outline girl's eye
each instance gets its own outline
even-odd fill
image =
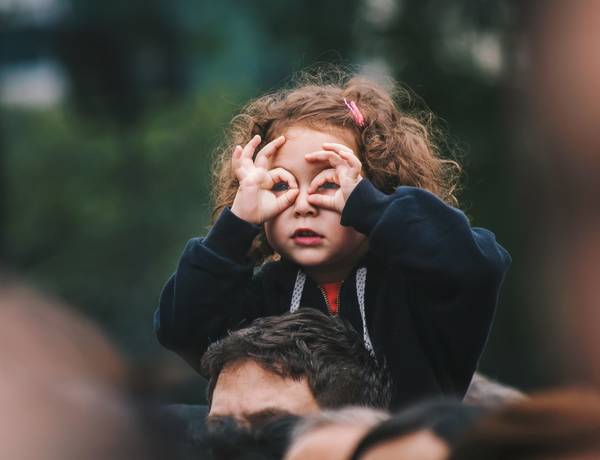
[[[285,182],[284,181],[280,181],[273,185],[272,190],[272,191],[276,192],[281,191],[285,191],[289,189],[289,185]]]
[[[334,182],[328,181],[325,182],[319,186],[320,189],[331,190],[335,190],[339,188],[339,185]]]

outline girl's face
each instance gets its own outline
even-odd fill
[[[322,171],[331,167],[327,162],[307,162],[304,156],[308,153],[322,150],[323,143],[330,142],[344,144],[356,152],[358,148],[350,132],[342,129],[333,129],[321,131],[301,126],[289,128],[282,133],[287,140],[274,156],[271,168],[283,168],[292,174],[298,183],[299,193],[294,203],[273,219],[265,223],[265,231],[268,241],[275,251],[303,267],[314,280],[319,283],[341,281],[348,275],[354,265],[367,252],[368,244],[366,236],[349,227],[340,225],[341,215],[335,211],[319,208],[309,203],[307,199],[309,186],[315,177]],[[334,193],[338,185],[330,183],[324,185],[318,190],[320,194]],[[285,188],[287,184],[280,184],[279,188]]]

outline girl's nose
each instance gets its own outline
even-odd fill
[[[296,216],[300,216],[315,215],[317,212],[317,208],[311,204],[308,200],[308,188],[301,188],[297,197],[294,204],[294,213]]]

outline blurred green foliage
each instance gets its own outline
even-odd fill
[[[174,266],[175,256],[186,239],[203,230],[207,223],[209,158],[217,133],[230,114],[218,109],[225,106],[210,99],[220,99],[216,91],[204,97],[201,105],[197,100],[147,113],[137,125],[125,131],[97,125],[93,121],[77,118],[67,107],[41,112],[13,112],[5,120],[5,163],[9,173],[6,185],[9,195],[5,233],[9,242],[9,257],[23,272],[108,325],[130,350],[143,352],[148,343],[152,307],[158,294],[162,280]]]
[[[39,56],[54,59],[65,69],[70,89],[66,101],[50,109],[0,108],[2,140],[0,144],[5,209],[1,210],[5,263],[35,283],[64,298],[98,320],[132,357],[150,363],[166,355],[155,342],[151,319],[162,284],[174,269],[186,239],[204,232],[210,220],[209,175],[210,155],[229,119],[246,100],[282,83],[291,73],[312,64],[327,61],[384,69],[414,90],[437,115],[463,151],[467,177],[463,203],[474,224],[491,228],[516,259],[503,295],[496,328],[483,363],[484,371],[515,384],[533,386],[548,378],[546,370],[533,368],[530,331],[522,325],[523,301],[517,297],[520,246],[516,190],[508,152],[516,147],[506,125],[508,102],[519,96],[510,79],[514,57],[511,9],[502,1],[372,0],[210,2],[183,0],[68,2],[63,14],[51,24],[24,25],[9,14],[3,20],[6,35],[14,38],[37,31],[45,43],[11,41],[15,49],[3,56],[2,65],[15,65]],[[502,61],[500,70],[484,66],[486,53]]]

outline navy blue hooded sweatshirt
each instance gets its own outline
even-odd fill
[[[383,194],[364,178],[349,196],[341,216],[341,225],[350,226],[368,237],[370,249],[342,284],[339,303],[339,315],[349,321],[357,331],[363,331],[365,326],[376,356],[386,361],[391,373],[394,387],[392,406],[397,407],[425,397],[443,394],[463,397],[474,373],[488,336],[503,279],[510,263],[510,255],[496,241],[493,233],[481,228],[472,228],[464,214],[425,190],[402,186],[390,195]],[[281,314],[289,310],[299,266],[287,260],[266,263],[257,272],[247,256],[252,242],[261,228],[240,219],[226,208],[206,237],[191,239],[185,248],[177,269],[164,287],[155,316],[155,327],[160,343],[187,358],[201,356],[211,343],[225,336],[228,330],[242,327],[258,317]],[[301,306],[328,311],[325,299],[317,284],[308,277],[301,292]],[[366,267],[363,317],[359,304],[355,274]]]

